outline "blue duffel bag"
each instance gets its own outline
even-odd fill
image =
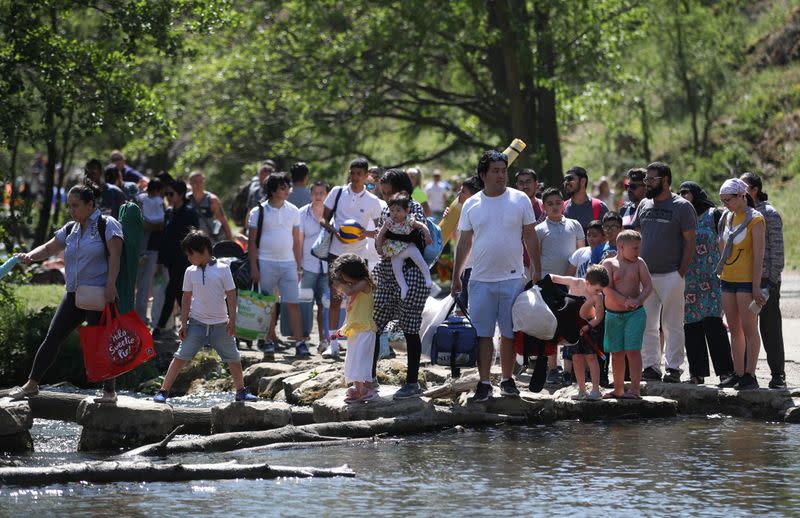
[[[438,325],[432,341],[431,352],[432,364],[449,367],[453,370],[454,377],[457,377],[457,369],[475,367],[477,363],[478,349],[478,338],[477,333],[470,320],[468,314],[456,299],[443,322]],[[464,317],[451,315],[456,305],[464,313]]]

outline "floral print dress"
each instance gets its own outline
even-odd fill
[[[694,255],[685,278],[685,314],[684,323],[689,324],[698,322],[707,317],[721,317],[720,299],[721,295],[720,281],[716,273],[716,268],[720,255],[718,245],[718,240],[714,222],[714,208],[709,208],[703,215],[698,218],[695,242],[696,246]]]

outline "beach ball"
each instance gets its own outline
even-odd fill
[[[364,229],[358,222],[352,219],[348,219],[339,227],[339,235],[344,243],[355,243],[363,233]]]

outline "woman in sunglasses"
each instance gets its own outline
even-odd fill
[[[747,184],[739,178],[726,180],[720,190],[720,198],[727,211],[720,220],[719,229],[721,257],[717,269],[721,280],[722,304],[727,320],[731,337],[734,374],[720,383],[719,387],[731,387],[741,390],[758,388],[755,372],[761,342],[757,323],[759,310],[767,301],[760,289],[759,282],[762,277],[765,242],[765,221],[763,216],[753,208],[754,202],[747,193]]]

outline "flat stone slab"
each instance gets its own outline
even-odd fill
[[[30,429],[33,423],[33,416],[28,401],[15,401],[4,397],[0,402],[0,436],[10,436],[26,432]]]
[[[86,398],[79,404],[76,417],[77,423],[83,426],[78,447],[79,451],[109,450],[124,447],[133,447],[161,440],[175,427],[172,409],[169,405],[156,403],[149,400],[136,399],[120,395],[116,404],[96,404],[93,397]]]
[[[554,418],[554,399],[547,394],[535,393],[522,389],[519,397],[505,397],[500,395],[499,387],[493,386],[492,396],[488,401],[474,403],[467,400],[472,393],[462,393],[459,399],[459,404],[470,409],[479,409],[485,412],[514,416],[524,416],[530,423],[541,423],[552,422]]]
[[[784,420],[787,410],[795,405],[790,390],[761,389],[740,391],[731,388],[723,389],[708,385],[677,384],[654,382],[647,382],[642,384],[642,395],[659,396],[678,401],[678,411],[683,414],[722,414],[740,417],[773,420]]]
[[[313,411],[313,408],[309,406],[291,406],[291,418],[293,426],[300,426],[315,423]]]
[[[343,386],[344,382],[344,378],[342,373],[336,365],[323,365],[318,368],[285,378],[283,382],[285,398],[288,403],[295,405],[308,406],[323,398],[332,390]]]
[[[297,369],[291,365],[283,363],[267,362],[262,362],[249,366],[244,371],[244,381],[245,385],[249,390],[254,391],[258,389],[260,379],[266,377],[295,372]]]
[[[800,423],[800,398],[797,397],[793,397],[794,406],[786,410],[784,417],[785,422],[790,423]]]
[[[577,387],[573,386],[560,389],[553,394],[555,419],[560,420],[578,419],[582,421],[674,417],[678,412],[678,401],[656,396],[645,396],[640,399],[604,399],[597,401],[584,400],[576,401],[570,398],[578,392]]]
[[[234,402],[217,405],[211,408],[211,434],[229,432],[266,430],[285,426],[292,423],[292,410],[289,404],[267,401],[252,403]]]
[[[382,385],[379,390],[379,397],[367,402],[349,404],[344,402],[347,388],[340,388],[329,391],[324,397],[313,404],[313,411],[314,421],[318,423],[325,422],[336,422],[358,420],[366,420],[395,417],[413,414],[423,411],[429,411],[433,409],[433,405],[428,398],[412,398],[396,401],[391,398],[400,387],[394,386]]]

